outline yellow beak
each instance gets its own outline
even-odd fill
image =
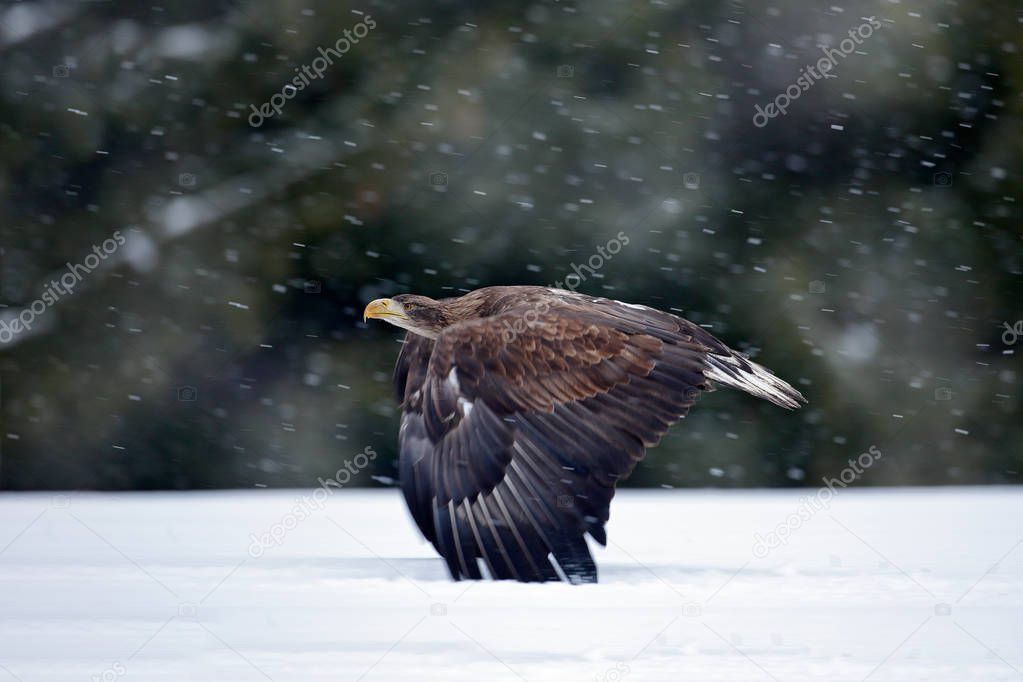
[[[382,319],[390,317],[396,317],[401,319],[408,320],[408,317],[401,305],[391,299],[385,298],[372,301],[367,305],[364,311],[364,322],[370,318],[375,318]]]

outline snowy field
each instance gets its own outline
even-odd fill
[[[263,551],[251,540],[282,522],[304,491],[0,496],[0,682],[126,681],[501,680],[878,680],[1020,680],[1023,672],[1023,490],[995,489],[843,490],[827,509],[798,522],[785,546],[754,549],[756,533],[765,537],[799,508],[802,492],[623,492],[613,504],[608,549],[596,549],[602,584],[590,586],[450,583],[439,559],[414,531],[397,492],[341,492],[303,519],[291,516],[280,542]]]

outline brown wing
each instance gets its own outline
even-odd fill
[[[699,391],[710,387],[703,373],[709,348],[697,339],[688,321],[652,309],[626,308],[614,302],[556,295],[488,317],[451,326],[435,342],[409,334],[396,366],[395,383],[403,408],[400,436],[400,479],[407,503],[420,529],[445,559],[454,578],[481,578],[483,565],[492,578],[531,581],[567,579],[573,582],[596,581],[596,569],[585,542],[586,532],[605,545],[605,525],[616,482],[629,474],[648,446],[657,444],[670,425],[685,415]]]

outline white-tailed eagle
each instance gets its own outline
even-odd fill
[[[672,424],[685,416],[700,391],[712,390],[714,383],[737,388],[788,409],[797,408],[805,399],[795,388],[727,346],[698,325],[657,309],[540,286],[485,287],[459,297],[437,300],[410,294],[375,300],[366,307],[364,317],[383,319],[408,331],[394,371],[394,388],[402,410],[399,438],[400,485],[417,526],[445,560],[453,579],[511,579],[525,581],[596,582],[597,570],[584,538],[587,533],[604,546],[609,507],[617,482],[629,475],[648,447],[656,445]]]

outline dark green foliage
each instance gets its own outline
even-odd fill
[[[631,243],[578,284],[580,291],[678,311],[796,384],[811,404],[795,414],[726,390],[705,396],[629,481],[647,486],[815,486],[873,445],[886,456],[861,477],[864,484],[1016,483],[1023,469],[1019,352],[1001,337],[1022,316],[1023,27],[1010,3],[854,3],[835,13],[826,3],[501,3],[175,2],[14,3],[0,9],[0,319],[9,321],[117,230],[127,242],[12,342],[0,345],[0,488],[187,488],[314,485],[368,445],[381,454],[355,484],[394,473],[397,413],[388,389],[398,338],[386,325],[362,326],[361,307],[373,297],[408,291],[439,297],[487,285],[562,283],[621,230]],[[762,129],[753,124],[754,106],[768,103],[821,55],[819,40],[838,41],[874,14],[885,25]],[[257,129],[247,123],[250,114],[368,14],[377,26]]]

